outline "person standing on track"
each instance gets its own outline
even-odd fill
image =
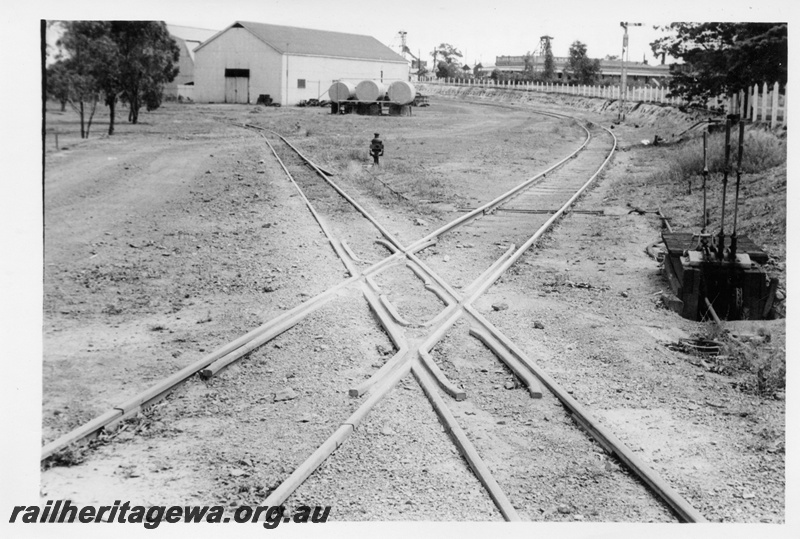
[[[384,146],[383,141],[379,139],[379,134],[375,133],[373,138],[370,144],[370,155],[372,155],[374,161],[374,165],[379,165],[379,157],[384,155]]]

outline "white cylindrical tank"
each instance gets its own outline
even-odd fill
[[[376,101],[382,98],[386,95],[386,87],[382,82],[371,80],[366,80],[359,83],[356,88],[356,96],[359,101]]]
[[[332,84],[328,91],[329,96],[331,101],[344,101],[355,97],[356,93],[356,88],[353,83],[345,81],[337,81]]]
[[[398,104],[404,105],[413,102],[416,96],[416,91],[414,86],[410,82],[404,81],[395,81],[389,86],[388,93],[389,100]]]

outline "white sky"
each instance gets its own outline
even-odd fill
[[[723,3],[706,0],[625,0],[606,2],[595,0],[380,0],[372,2],[364,0],[137,0],[130,2],[49,1],[50,9],[41,11],[41,18],[102,19],[116,18],[164,20],[171,24],[221,30],[236,20],[248,21],[369,35],[390,46],[399,45],[398,31],[406,31],[408,47],[424,60],[431,60],[430,52],[440,43],[450,43],[464,54],[463,62],[473,66],[477,60],[485,65],[493,64],[497,55],[521,55],[537,49],[540,36],[553,36],[553,51],[556,56],[567,56],[569,45],[578,39],[587,45],[589,56],[596,58],[620,54],[622,45],[621,21],[645,23],[642,27],[629,28],[630,60],[641,61],[644,54],[650,63],[656,63],[648,44],[660,35],[651,27],[677,21],[723,20],[728,21],[785,21],[789,19],[789,1],[754,1],[730,0]]]

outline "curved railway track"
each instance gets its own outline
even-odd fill
[[[459,418],[453,409],[471,396],[459,382],[450,378],[437,346],[449,334],[455,335],[454,327],[468,325],[468,335],[482,343],[527,390],[531,398],[540,399],[548,390],[590,437],[634,472],[681,520],[693,522],[705,520],[681,496],[604,427],[515,344],[474,307],[473,303],[551,228],[598,177],[615,152],[616,140],[611,132],[595,125],[579,126],[586,133],[582,145],[551,166],[480,207],[466,209],[460,217],[406,246],[337,183],[334,179],[285,138],[252,124],[241,126],[258,132],[295,187],[348,273],[347,279],[222,347],[142,393],[42,448],[42,460],[78,440],[112,429],[123,420],[159,400],[196,373],[206,380],[345,294],[361,295],[395,348],[383,365],[346,388],[351,399],[359,399],[358,404],[312,453],[271,491],[261,505],[272,506],[284,504],[327,458],[350,438],[373,409],[410,373],[415,378],[451,439],[506,520],[520,520],[520,515]],[[475,268],[470,282],[459,282],[447,269],[455,266]],[[570,122],[574,120],[566,116],[545,112],[539,113]]]

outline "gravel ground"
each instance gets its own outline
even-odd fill
[[[336,171],[336,179],[406,243],[447,222],[454,208],[478,205],[535,173],[574,143],[573,129],[542,120],[506,97],[503,108],[434,97],[433,106],[407,119],[336,117],[315,109],[282,110],[223,106],[165,107],[141,128],[121,126],[118,138],[92,140],[46,156],[43,440],[53,439],[214,349],[343,280],[346,273],[289,182],[269,156],[260,138],[217,120],[261,121],[295,138],[313,160]],[[604,215],[571,214],[475,304],[482,312],[709,519],[726,522],[784,522],[785,404],[781,390],[767,396],[752,391],[753,373],[737,368],[711,369],[699,358],[674,352],[665,345],[707,329],[660,307],[658,295],[668,284],[643,248],[657,239],[659,225],[653,217],[611,211]],[[104,503],[120,497],[141,503],[222,504],[229,508],[259,503],[364,401],[346,393],[390,358],[394,349],[358,291],[342,295],[210,382],[193,380],[132,421],[95,449],[70,455],[72,465],[42,470],[42,497]],[[446,401],[523,518],[536,521],[659,522],[675,520],[669,511],[576,426],[550,393],[534,400],[482,344],[468,335],[462,320],[432,352],[449,378],[468,392],[466,402]],[[405,377],[335,454],[290,498],[290,504],[334,505],[331,520],[357,521],[412,520],[498,521],[499,513],[444,432],[414,378]],[[580,209],[622,209],[648,191],[637,141],[690,118],[641,109],[641,127],[617,126],[625,147],[599,185],[579,202]],[[402,287],[421,283],[400,265],[375,279],[406,318],[422,322],[437,312],[438,300],[431,294],[402,295]],[[388,158],[380,172],[363,168],[359,132],[371,133],[386,133]],[[760,351],[779,356],[784,348],[784,320],[759,323],[773,338]],[[468,253],[471,239],[454,235],[428,251],[431,256]],[[480,268],[449,265],[448,281],[464,286]],[[571,107],[597,123],[609,119],[583,99]],[[377,177],[401,190],[412,200],[403,202],[371,180]],[[527,146],[509,144],[508,138],[530,136]],[[556,108],[557,102],[545,97],[534,104]],[[474,149],[462,154],[451,150],[456,144]]]

